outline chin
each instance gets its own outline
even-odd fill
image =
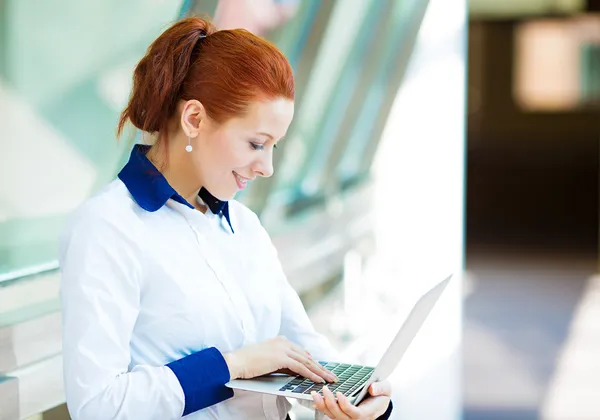
[[[229,201],[235,198],[237,191],[233,192],[221,193],[217,194],[213,194],[215,197],[222,201]]]
[[[229,188],[223,188],[223,186],[221,186],[221,188],[216,187],[211,189],[210,187],[206,186],[205,187],[213,196],[219,200],[224,201],[228,201],[234,198],[237,192],[238,192],[237,189]]]

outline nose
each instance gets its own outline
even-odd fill
[[[272,176],[274,171],[273,167],[272,158],[272,153],[263,153],[254,163],[252,169],[255,174],[259,176],[267,178]]]

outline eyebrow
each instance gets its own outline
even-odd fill
[[[262,135],[267,137],[271,139],[272,140],[274,140],[274,137],[268,133],[262,132],[257,132],[256,134]]]

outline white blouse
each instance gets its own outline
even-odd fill
[[[61,242],[60,256],[63,329],[64,377],[68,407],[73,420],[118,419],[179,419],[194,401],[185,392],[186,383],[166,365],[212,347],[223,353],[282,335],[310,351],[316,360],[336,360],[337,353],[323,336],[315,332],[298,296],[287,281],[271,241],[256,215],[238,201],[228,202],[233,233],[223,216],[196,210],[171,198],[155,211],[148,211],[139,206],[122,179],[117,179],[84,203],[70,219]],[[185,419],[284,419],[290,406],[285,398],[235,390],[234,397],[186,415]],[[223,375],[224,361],[212,363],[188,363],[184,372],[191,381]]]

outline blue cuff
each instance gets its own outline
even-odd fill
[[[221,402],[234,396],[234,391],[224,385],[230,380],[230,373],[227,365],[221,353],[216,348],[211,347],[165,365],[173,371],[180,383],[185,396],[185,407],[183,415],[186,415]]]

